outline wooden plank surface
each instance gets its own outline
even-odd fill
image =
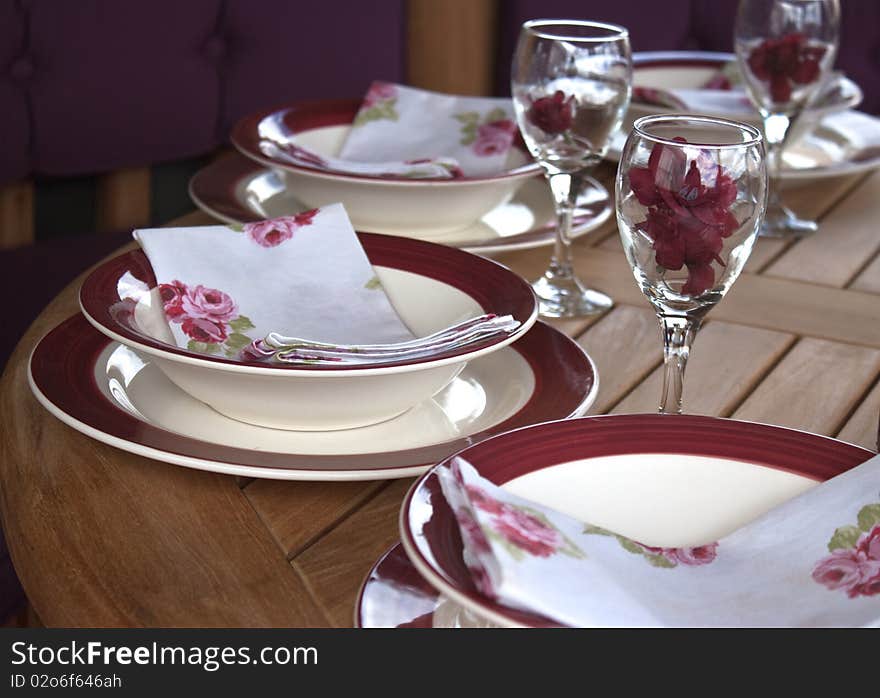
[[[410,85],[450,94],[477,95],[491,95],[494,91],[494,64],[497,12],[497,0],[407,0],[407,81]]]
[[[827,435],[835,435],[864,397],[880,372],[880,351],[811,338],[804,338],[799,341],[774,370],[749,396],[733,415],[739,419],[776,424]]]
[[[390,482],[377,496],[297,557],[293,563],[310,584],[321,607],[336,626],[351,626],[354,610],[353,601],[372,564],[399,539],[398,516],[401,502],[413,481],[407,479]]]
[[[880,238],[877,221],[863,214],[880,198],[880,171],[865,179],[840,205],[834,208],[829,215],[823,218],[817,233],[796,243],[764,272],[768,275],[841,288],[847,285],[863,267],[866,259],[872,258],[880,248]],[[825,201],[820,197],[814,197],[820,201]],[[833,254],[828,253],[833,248]]]
[[[796,339],[793,335],[726,323],[711,321],[700,330],[693,345],[685,375],[683,398],[684,409],[689,414],[701,414],[715,416],[728,416],[747,397],[766,374],[770,372]],[[662,388],[663,369],[662,364],[621,401],[614,406],[612,413],[653,412],[657,410]],[[655,341],[660,345],[659,331]]]
[[[0,187],[0,250],[13,248],[34,243],[34,190],[31,181],[8,183]]]

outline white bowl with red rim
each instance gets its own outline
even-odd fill
[[[512,492],[647,545],[662,547],[694,547],[718,540],[786,500],[873,457],[872,451],[831,438],[777,426],[710,417],[683,415],[634,414],[579,418],[525,427],[492,437],[459,452],[431,469],[412,486],[403,503],[400,516],[401,543],[414,567],[439,593],[490,623],[515,627],[555,627],[559,624],[544,616],[506,606],[478,591],[465,563],[458,521],[443,495],[437,472],[458,456],[469,462],[483,477]]]
[[[416,336],[424,336],[484,312],[512,316],[521,323],[512,334],[499,335],[463,349],[452,349],[419,359],[344,367],[333,365],[294,366],[280,363],[248,362],[191,352],[174,344],[157,295],[155,275],[144,253],[137,249],[99,265],[88,276],[80,289],[80,307],[90,323],[106,336],[150,356],[171,381],[185,391],[228,417],[252,424],[290,430],[337,430],[374,424],[395,417],[437,393],[460,373],[468,361],[504,348],[524,335],[537,319],[537,304],[530,286],[506,267],[481,257],[446,246],[399,237],[359,233],[361,243],[400,318]],[[132,297],[129,288],[145,289]]]
[[[298,200],[311,207],[319,207],[342,201],[354,226],[358,230],[404,235],[434,236],[470,225],[495,208],[510,199],[525,181],[542,172],[523,148],[511,147],[504,171],[491,176],[444,179],[418,179],[342,173],[268,157],[260,148],[260,126],[268,120],[280,125],[289,140],[322,156],[334,157],[341,147],[361,104],[360,100],[316,100],[298,102],[279,108],[257,112],[238,121],[231,133],[232,144],[244,155],[281,173],[289,190]]]
[[[694,51],[659,51],[655,52],[638,52],[633,55],[633,85],[640,87],[667,90],[682,89],[691,90],[702,89],[728,65],[737,61],[734,53]],[[807,124],[812,125],[825,116],[856,107],[863,100],[863,93],[856,83],[842,76],[835,81],[836,89],[804,112],[798,123],[798,132],[803,132]],[[706,116],[733,119],[761,128],[763,124],[762,118],[741,88],[734,90],[729,86],[715,88],[717,109],[686,110]],[[681,110],[639,102],[635,96],[630,105],[624,124],[624,131],[628,132],[635,120],[641,117],[661,113],[674,113]]]

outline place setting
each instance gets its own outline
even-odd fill
[[[876,627],[880,622],[880,457],[866,448],[815,433],[738,419],[687,414],[683,389],[688,361],[703,327],[738,282],[759,236],[799,239],[820,229],[783,206],[779,193],[790,182],[866,171],[880,165],[877,119],[855,111],[864,96],[857,83],[832,70],[840,38],[837,0],[809,0],[810,11],[780,2],[741,1],[732,35],[735,53],[666,52],[634,54],[626,27],[590,20],[529,20],[521,28],[511,63],[510,98],[449,95],[376,79],[361,100],[305,100],[252,113],[238,122],[230,135],[237,152],[205,166],[189,183],[190,196],[217,224],[135,228],[135,248],[93,266],[78,288],[79,311],[40,339],[28,360],[28,386],[42,406],[69,427],[102,443],[175,466],[255,479],[307,481],[342,490],[341,482],[415,478],[399,507],[399,541],[357,574],[363,580],[352,609],[355,627],[459,628],[524,627]],[[571,339],[556,320],[604,323],[616,300],[576,272],[572,242],[603,225],[613,214],[629,273],[658,321],[663,361],[644,370],[663,374],[656,414],[592,414],[599,394],[603,380],[584,340]],[[541,276],[526,279],[489,255],[546,246]],[[605,182],[608,158],[617,164],[612,185]]]
[[[554,241],[554,205],[545,185],[535,178],[541,173],[522,144],[510,99],[452,96],[376,80],[362,100],[328,100],[303,102],[246,116],[235,125],[231,138],[240,155],[208,165],[194,176],[189,187],[192,200],[207,213],[232,224],[289,214],[344,200],[356,230],[406,236],[443,243],[484,254],[547,245]],[[611,197],[601,183],[589,178],[579,192],[572,234],[580,236],[600,227],[612,215]],[[426,152],[444,155],[424,158]]]

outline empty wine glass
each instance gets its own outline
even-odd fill
[[[840,9],[838,0],[740,0],[734,33],[735,52],[748,93],[763,118],[769,172],[771,179],[768,204],[760,235],[774,237],[798,237],[815,232],[818,226],[815,222],[801,219],[782,204],[779,193],[783,151],[792,125],[826,83],[837,51]]]
[[[724,297],[741,272],[753,246],[766,206],[767,178],[762,138],[758,128],[732,121],[698,116],[662,115],[637,119],[623,149],[616,178],[616,204],[618,225],[625,253],[639,286],[657,312],[663,334],[665,367],[660,413],[681,413],[683,377],[692,342],[707,312]]]
[[[579,193],[583,190],[587,173],[602,159],[614,134],[619,128],[629,102],[632,77],[631,53],[627,29],[614,25],[579,20],[532,20],[523,25],[513,60],[511,87],[517,122],[530,153],[543,167],[553,195],[557,216],[555,248],[548,270],[533,286],[540,302],[541,314],[551,317],[573,317],[598,313],[610,308],[614,302],[607,295],[585,286],[574,274],[570,244],[572,213]]]

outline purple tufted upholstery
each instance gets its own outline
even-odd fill
[[[368,13],[359,0],[308,3],[279,0],[159,0],[142,1],[88,0],[61,3],[54,0],[0,0],[0,130],[4,135],[0,166],[0,183],[32,175],[76,175],[179,159],[207,152],[225,140],[232,124],[246,113],[290,99],[314,97],[346,97],[364,92],[372,78],[403,79],[403,0],[387,0],[371,4]]]
[[[371,79],[403,80],[404,0],[386,0],[366,6],[359,0],[304,2],[291,0],[0,0],[0,183],[33,176],[67,176],[89,174],[180,159],[209,152],[225,140],[234,121],[250,112],[291,99],[348,96],[364,93]],[[0,286],[7,297],[31,279],[44,280],[27,303],[20,304],[4,322],[0,339],[0,368],[37,311],[81,271],[131,237],[126,233],[76,236],[0,253]],[[0,622],[23,598],[0,533]]]
[[[519,28],[525,20],[542,17],[568,17],[613,22],[627,27],[630,31],[633,51],[685,49],[732,51],[732,33],[738,0],[666,0],[662,2],[612,2],[608,0],[508,0],[501,4],[501,29],[498,70],[498,94],[509,94],[509,67]],[[841,0],[842,19],[840,51],[835,65],[861,86],[866,96],[860,110],[880,114],[880,2],[873,1]]]

